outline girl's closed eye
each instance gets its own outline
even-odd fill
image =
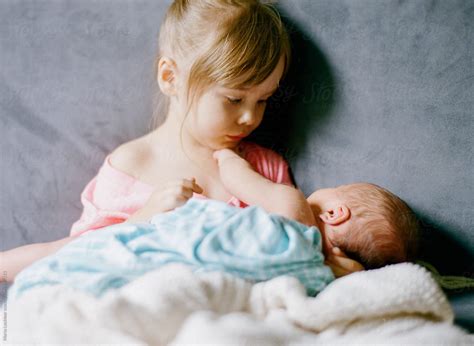
[[[241,99],[235,99],[228,97],[227,96],[227,100],[232,104],[238,104],[243,100]]]
[[[227,96],[227,100],[232,104],[240,104],[242,101],[242,99],[235,99],[228,97]],[[265,104],[267,103],[267,99],[263,100],[259,100],[258,103],[261,104]]]

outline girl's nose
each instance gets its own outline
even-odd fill
[[[239,125],[253,126],[258,120],[258,115],[256,111],[246,111],[240,116],[238,121]]]

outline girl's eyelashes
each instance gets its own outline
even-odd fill
[[[234,99],[227,97],[227,100],[232,104],[240,104],[242,100],[243,99]],[[258,102],[261,104],[265,104],[267,103],[267,99],[263,100],[259,100]]]
[[[238,104],[243,100],[241,99],[234,99],[227,97],[228,101],[232,104]]]

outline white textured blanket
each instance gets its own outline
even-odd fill
[[[417,265],[404,263],[369,271],[354,273],[333,282],[315,298],[307,297],[303,285],[294,278],[285,276],[253,285],[229,274],[215,273],[194,274],[185,266],[178,264],[169,265],[148,273],[131,283],[98,299],[63,286],[44,287],[30,291],[17,301],[8,305],[3,315],[4,339],[8,343],[115,343],[145,345],[186,344],[276,344],[283,345],[306,344],[359,344],[364,343],[473,345],[474,337],[453,325],[453,312],[444,294],[425,269]]]

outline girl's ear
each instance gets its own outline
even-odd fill
[[[158,65],[157,77],[157,81],[162,92],[166,95],[170,96],[175,95],[176,91],[176,79],[177,67],[175,62],[171,59],[164,56],[160,58]]]
[[[319,217],[325,224],[333,225],[333,226],[341,224],[350,219],[350,210],[346,205],[342,204],[343,205],[338,206],[335,208],[326,210],[321,215],[320,213]]]

